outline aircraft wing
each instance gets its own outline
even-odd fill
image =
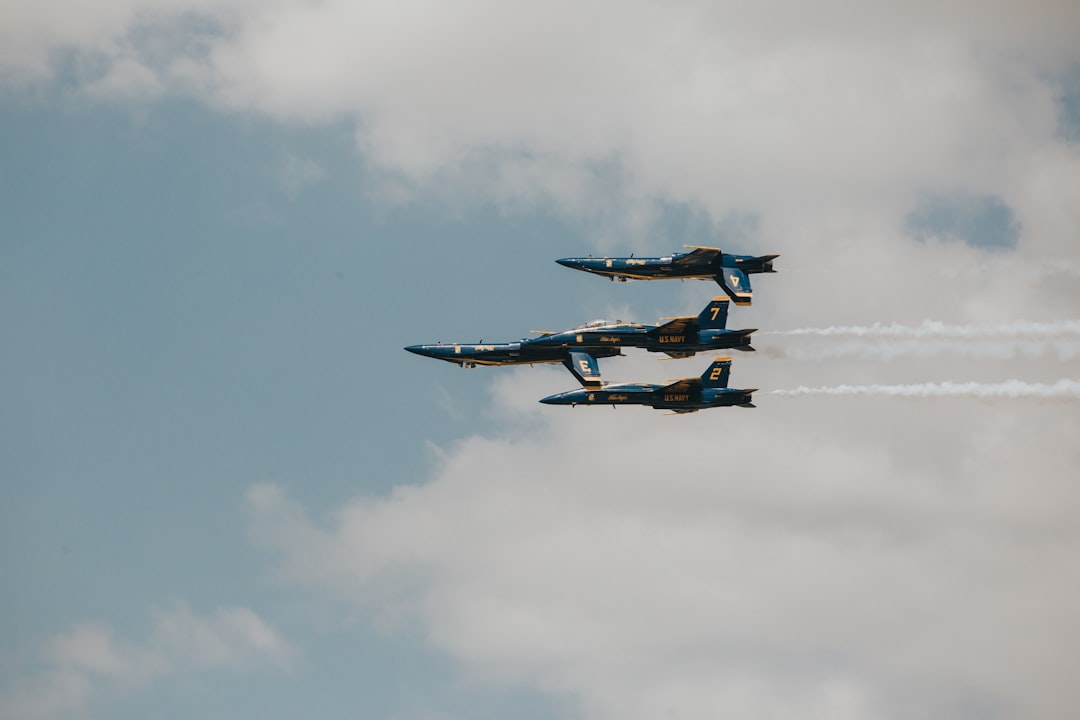
[[[661,388],[658,392],[667,394],[672,393],[676,394],[683,393],[688,393],[696,389],[700,389],[701,383],[700,378],[684,378],[675,381],[668,385]]]
[[[687,245],[683,247],[691,248],[690,252],[674,260],[672,264],[677,267],[680,266],[693,266],[708,265],[722,255],[722,250],[716,248],[701,246],[693,246]]]
[[[698,318],[692,316],[680,317],[672,318],[667,322],[653,329],[650,333],[658,335],[686,335]]]

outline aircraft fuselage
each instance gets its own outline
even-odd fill
[[[531,364],[538,363],[562,363],[568,351],[585,352],[597,358],[618,356],[622,347],[642,348],[650,352],[664,352],[676,357],[688,357],[700,352],[729,349],[752,351],[750,336],[753,330],[709,329],[698,331],[691,328],[677,333],[656,332],[659,327],[632,323],[612,323],[601,325],[594,325],[512,342],[467,344],[463,343],[442,343],[409,346],[405,349],[416,354],[456,363],[463,366]]]
[[[560,363],[564,362],[568,351],[566,345],[537,345],[535,340],[524,340],[519,342],[487,343],[470,344],[462,343],[443,343],[408,346],[405,349],[413,353],[458,364],[465,367],[474,367],[478,365],[506,365]],[[588,346],[587,352],[597,358],[611,357],[621,354],[618,346]]]
[[[737,255],[726,253],[717,253],[713,256],[698,259],[694,253],[674,253],[664,257],[587,257],[565,258],[555,261],[564,266],[621,280],[634,279],[648,280],[665,279],[693,279],[712,280],[726,268],[736,268],[748,274],[772,271],[770,261],[750,255]]]
[[[664,385],[633,383],[607,385],[600,389],[580,389],[549,396],[539,400],[543,404],[562,405],[643,405],[658,409],[664,409],[679,413],[693,412],[706,408],[730,406],[753,407],[751,403],[753,390],[745,390],[729,388],[695,388],[671,389]]]

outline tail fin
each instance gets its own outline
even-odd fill
[[[729,298],[722,296],[716,296],[712,300],[698,316],[698,324],[699,330],[714,329],[726,329],[726,325],[729,305]]]
[[[727,295],[738,305],[750,305],[752,298],[752,288],[748,277],[741,269],[730,267],[724,267],[715,277],[716,282],[721,285]]]
[[[727,388],[729,380],[732,361],[732,357],[719,357],[708,367],[701,377],[702,388]]]
[[[570,351],[562,362],[585,388],[600,388],[603,383],[596,358],[589,353],[578,351]]]

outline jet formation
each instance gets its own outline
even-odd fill
[[[443,343],[412,345],[404,348],[411,353],[455,363],[463,367],[561,363],[574,375],[583,388],[546,397],[539,402],[551,405],[644,405],[681,414],[721,406],[755,407],[751,401],[754,390],[728,389],[732,360],[729,356],[717,358],[700,378],[684,378],[665,385],[642,383],[606,383],[601,374],[597,360],[621,355],[624,347],[638,348],[676,358],[689,358],[700,352],[727,350],[752,351],[751,336],[757,329],[727,330],[729,302],[748,306],[753,296],[747,274],[773,272],[772,262],[778,255],[761,256],[731,255],[714,248],[692,246],[692,252],[657,258],[567,258],[557,260],[558,264],[624,281],[628,279],[713,279],[721,285],[729,297],[715,296],[698,315],[666,318],[656,325],[600,320],[559,332],[533,331],[537,337],[498,343]]]

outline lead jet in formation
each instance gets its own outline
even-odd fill
[[[727,297],[720,296],[713,299],[699,315],[673,318],[660,325],[646,325],[635,323],[596,321],[567,331],[539,333],[539,337],[508,343],[476,344],[444,343],[410,346],[405,349],[416,354],[456,363],[462,366],[561,363],[586,387],[599,387],[602,381],[596,359],[621,355],[621,347],[637,347],[653,352],[663,352],[674,358],[690,357],[698,352],[735,349],[752,352],[751,336],[755,329],[726,330],[729,301]]]
[[[466,368],[472,368],[482,365],[508,365],[561,363],[586,387],[599,387],[602,383],[597,357],[610,357],[622,354],[619,346],[613,343],[599,344],[582,344],[582,349],[569,344],[575,339],[591,335],[591,325],[561,333],[552,333],[543,337],[512,342],[481,344],[444,343],[409,346],[403,349],[416,354],[452,362]],[[564,336],[570,337],[563,343]]]
[[[724,253],[720,249],[700,246],[684,246],[692,250],[685,253],[677,253],[664,257],[609,257],[565,258],[555,261],[567,267],[606,276],[613,280],[699,279],[716,281],[737,305],[751,305],[752,291],[749,274],[775,272],[771,264],[778,255],[753,256]]]
[[[753,409],[752,395],[757,389],[738,389],[728,388],[731,363],[731,357],[722,357],[715,360],[700,378],[685,378],[666,385],[638,383],[607,384],[597,388],[585,388],[545,397],[539,402],[554,405],[644,405],[681,414],[716,407],[735,406]]]

